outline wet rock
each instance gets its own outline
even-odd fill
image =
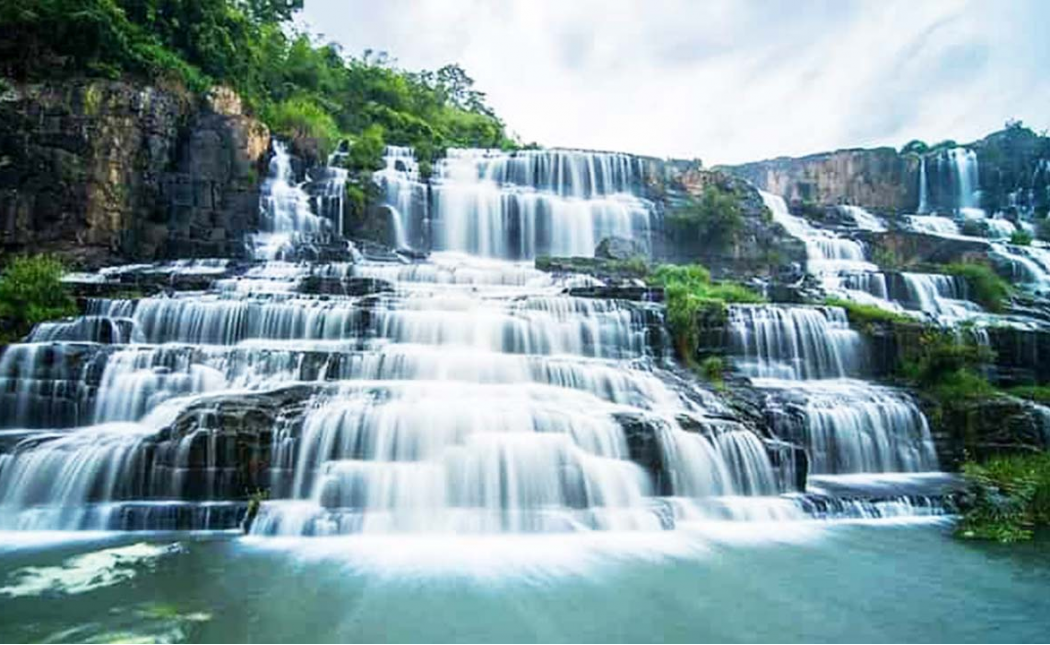
[[[629,239],[618,237],[608,237],[601,240],[595,249],[594,256],[598,259],[626,261],[638,257],[645,258],[649,256],[649,250],[645,244],[638,240]]]
[[[939,405],[929,400],[923,401],[942,469],[957,470],[967,458],[982,461],[996,455],[1043,451],[1050,449],[1050,409],[1015,397],[997,395],[983,399],[954,401],[949,405]]]

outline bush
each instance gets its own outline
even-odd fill
[[[0,278],[0,319],[4,319],[11,335],[17,338],[25,335],[36,323],[77,314],[76,303],[67,286],[60,280],[66,271],[61,263],[50,255],[16,256],[5,268]]]
[[[924,142],[920,140],[912,140],[902,147],[901,154],[924,154],[929,150],[929,146]]]
[[[882,323],[915,323],[914,319],[900,313],[886,310],[874,305],[859,303],[836,297],[828,297],[825,301],[825,305],[829,306],[838,307],[845,309],[849,321],[854,325],[870,330],[872,325]]]
[[[717,247],[723,247],[733,242],[743,226],[743,219],[739,196],[731,191],[710,184],[703,191],[699,199],[691,197],[684,203],[670,210],[666,217],[669,227],[678,233]]]
[[[967,282],[973,299],[990,311],[999,313],[1005,310],[1013,291],[1009,283],[995,273],[993,269],[984,264],[959,262],[943,266],[943,272],[952,275],[963,277]]]
[[[950,333],[939,330],[928,330],[920,336],[919,343],[905,346],[902,368],[903,375],[914,386],[933,396],[943,404],[950,406],[957,402],[993,395],[996,391],[979,372],[984,364],[995,358],[990,349]]]
[[[701,361],[698,371],[702,377],[717,388],[724,387],[725,361],[720,357],[714,356],[710,356]]]
[[[1010,241],[1011,244],[1022,246],[1029,246],[1033,240],[1033,235],[1024,229],[1018,229],[1011,234]]]
[[[653,274],[651,281],[664,288],[668,324],[674,337],[677,354],[682,361],[691,364],[697,348],[699,330],[697,324],[698,314],[705,308],[723,314],[726,303],[756,303],[765,301],[761,295],[741,284],[730,282],[712,282],[709,271],[699,264],[687,265],[660,265]]]
[[[262,116],[273,131],[282,137],[295,140],[304,139],[312,139],[317,141],[323,155],[333,150],[342,136],[331,114],[306,97],[296,97],[268,106]]]
[[[1033,528],[1050,525],[1050,453],[1004,456],[994,458],[983,464],[968,462],[964,464],[963,471],[967,486],[965,493],[959,498],[963,514],[956,530],[957,536],[973,539],[984,539],[1008,542],[1031,539]]]
[[[1033,401],[1040,404],[1046,405],[1050,405],[1050,386],[1046,385],[1027,385],[1011,387],[1007,391],[1008,394],[1021,398]]]

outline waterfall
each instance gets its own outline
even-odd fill
[[[509,152],[494,150],[449,149],[446,157],[434,164],[429,194],[419,179],[417,165],[410,148],[389,147],[385,156],[386,168],[377,174],[378,181],[385,186],[385,204],[390,208],[396,244],[417,245],[423,228],[429,224],[433,248],[495,258],[528,259],[543,254],[558,256],[592,256],[597,243],[607,236],[635,239],[649,245],[653,206],[639,196],[642,190],[642,169],[637,158],[624,154],[561,150],[528,150]]]
[[[940,236],[949,237],[957,236],[961,235],[958,225],[955,221],[947,217],[930,215],[912,215],[907,217],[911,230],[916,232]]]
[[[904,272],[900,274],[907,293],[906,298],[902,298],[909,308],[936,315],[942,319],[963,318],[973,313],[978,313],[982,311],[981,307],[968,299],[968,290],[966,281],[960,277],[937,274],[924,274]]]
[[[847,205],[842,205],[838,207],[846,216],[850,218],[858,229],[876,232],[882,232],[887,230],[885,224],[877,217],[865,209],[859,206]]]
[[[296,183],[291,157],[285,144],[274,138],[268,174],[260,189],[260,232],[251,237],[249,246],[252,257],[267,260],[274,260],[291,256],[297,246],[309,246],[330,235],[335,230],[341,230],[343,194],[345,189],[346,171],[339,168],[325,168],[321,191],[321,210],[329,217],[318,214],[311,207],[311,198],[301,184]],[[337,226],[328,218],[337,215]]]
[[[904,393],[855,381],[841,381],[817,386],[791,384],[791,389],[773,389],[769,401],[775,433],[784,438],[800,442],[807,447],[811,472],[819,474],[918,472],[934,471],[938,468],[933,443],[925,417],[911,399]]]
[[[427,263],[258,261],[236,275],[216,274],[213,289],[130,299],[93,299],[87,316],[70,320],[57,340],[11,346],[0,359],[5,442],[0,444],[0,529],[231,528],[243,517],[245,488],[265,484],[271,493],[252,528],[258,534],[558,532],[586,530],[666,530],[680,518],[741,519],[798,513],[798,506],[777,496],[795,485],[787,464],[773,464],[766,440],[735,420],[718,400],[680,390],[661,369],[663,340],[661,307],[648,303],[572,297],[563,290],[579,278],[550,276],[526,264],[437,253]],[[309,277],[389,281],[390,288],[363,296],[316,296],[303,292]],[[123,321],[121,335],[101,344],[91,317]]]
[[[836,307],[808,307],[773,305],[733,305],[728,308],[729,349],[737,358],[736,365],[741,372],[753,377],[795,380],[837,378],[858,373],[861,367],[864,345],[861,336],[850,328],[843,309]]]
[[[962,213],[971,210],[979,210],[979,196],[977,191],[979,186],[978,169],[978,163],[976,153],[966,148],[952,148],[947,154],[953,169],[953,176],[956,188],[956,206]]]
[[[411,246],[410,239],[415,240],[421,233],[420,229],[428,220],[427,203],[427,186],[420,181],[419,168],[413,148],[400,146],[386,146],[384,153],[384,168],[373,174],[373,180],[382,187],[384,194],[384,202],[390,210],[391,224],[394,236],[393,242],[396,248],[407,248]]]
[[[920,215],[924,215],[928,213],[929,209],[928,186],[927,181],[926,160],[926,156],[920,156],[919,188],[919,201],[916,212]]]

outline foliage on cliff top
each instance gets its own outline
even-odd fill
[[[61,280],[66,270],[61,262],[51,256],[37,255],[33,256],[15,256],[7,265],[0,276],[0,319],[3,323],[0,340],[9,340],[23,337],[36,323],[77,314],[76,304],[68,288]]]
[[[1013,291],[1011,285],[995,273],[992,268],[984,264],[973,262],[958,262],[943,266],[943,271],[948,274],[963,277],[967,282],[973,299],[991,312],[1001,312],[1005,310]]]
[[[473,87],[473,80],[457,65],[416,73],[399,70],[388,56],[367,51],[361,58],[347,58],[335,44],[318,44],[309,36],[287,28],[290,19],[303,0],[9,0],[0,4],[0,73],[15,78],[33,80],[75,75],[111,78],[130,76],[150,81],[174,81],[200,93],[216,82],[236,88],[251,109],[282,135],[306,134],[328,140],[329,151],[336,134],[356,137],[374,125],[381,127],[386,142],[415,146],[431,157],[450,145],[493,147],[514,145],[505,134],[504,126]]]
[[[1034,528],[1050,526],[1050,453],[996,457],[983,464],[968,461],[962,469],[968,486],[959,499],[963,514],[956,530],[957,535],[964,538],[994,540],[1002,542],[1011,542],[1030,539]]]
[[[690,365],[696,352],[699,332],[697,316],[704,309],[722,313],[727,303],[756,303],[765,301],[762,296],[744,285],[726,281],[718,282],[712,281],[709,271],[699,264],[687,265],[664,265],[657,267],[651,278],[652,283],[664,286],[667,320],[672,333],[679,358]]]

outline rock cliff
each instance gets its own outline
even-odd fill
[[[238,97],[228,90],[216,89],[209,97],[199,98],[179,89],[138,85],[121,81],[75,80],[61,82],[6,86],[0,97],[0,253],[43,250],[57,252],[79,266],[94,266],[113,261],[240,254],[244,232],[253,229],[258,207],[258,186],[269,146],[269,132],[263,124],[245,115]]]

